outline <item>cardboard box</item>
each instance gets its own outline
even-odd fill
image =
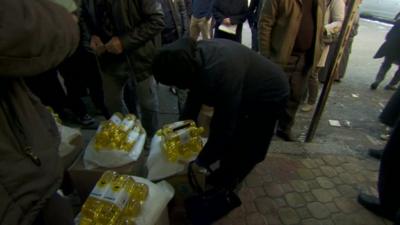
[[[138,160],[121,167],[113,168],[104,168],[100,167],[92,169],[86,169],[84,165],[83,158],[83,153],[79,156],[73,165],[68,169],[68,173],[72,183],[83,203],[88,196],[98,180],[104,172],[108,170],[112,170],[117,172],[121,174],[132,175],[143,177],[146,177],[147,172],[145,166],[144,151],[142,154]]]

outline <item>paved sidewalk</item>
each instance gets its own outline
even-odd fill
[[[277,153],[274,149],[264,162],[260,163],[246,179],[244,187],[239,193],[243,203],[241,207],[237,208],[225,218],[215,224],[220,225],[391,225],[392,223],[374,215],[358,204],[356,200],[359,190],[363,190],[376,195],[376,186],[379,164],[378,160],[362,158],[358,156],[314,153]],[[287,147],[288,143],[274,142],[272,148]]]

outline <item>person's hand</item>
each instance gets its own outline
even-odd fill
[[[232,24],[230,18],[225,18],[222,23],[227,26],[233,25]]]
[[[111,53],[117,55],[122,53],[123,51],[123,47],[121,42],[119,38],[117,37],[112,37],[112,38],[105,46],[106,50]]]
[[[105,47],[103,43],[99,37],[95,35],[94,34],[91,38],[90,45],[91,49],[92,49],[97,53],[95,54],[100,55],[105,52]]]

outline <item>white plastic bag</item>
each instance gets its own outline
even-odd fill
[[[128,152],[124,151],[120,151],[105,149],[98,151],[95,149],[94,140],[95,138],[93,137],[86,149],[84,155],[84,163],[86,169],[91,169],[97,167],[113,168],[122,166],[134,161],[135,161],[139,158],[144,146],[146,138],[146,134],[144,131],[139,137],[137,142],[134,145],[132,149]]]
[[[69,154],[74,150],[74,146],[69,143],[77,137],[81,136],[81,133],[79,129],[71,128],[66,126],[60,125],[62,124],[57,124],[58,128],[61,138],[61,142],[59,148],[59,155],[60,157],[64,157]]]
[[[162,213],[166,208],[169,201],[173,198],[174,194],[174,190],[172,186],[168,182],[164,181],[158,182],[160,183],[155,184],[148,180],[140,177],[132,176],[135,181],[139,183],[143,183],[147,185],[149,189],[149,193],[148,197],[142,206],[141,212],[135,220],[136,225],[153,225],[157,222],[160,217]],[[79,224],[80,215],[79,213],[75,220],[75,224]]]

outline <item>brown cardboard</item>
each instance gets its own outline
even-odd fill
[[[73,185],[82,201],[85,201],[88,196],[95,185],[97,181],[105,171],[110,170],[116,171],[121,174],[133,175],[142,177],[146,177],[146,172],[145,168],[144,151],[138,160],[121,167],[113,168],[102,168],[102,167],[91,169],[85,169],[83,159],[83,154],[80,155],[72,166],[68,169],[68,173],[71,179]]]

